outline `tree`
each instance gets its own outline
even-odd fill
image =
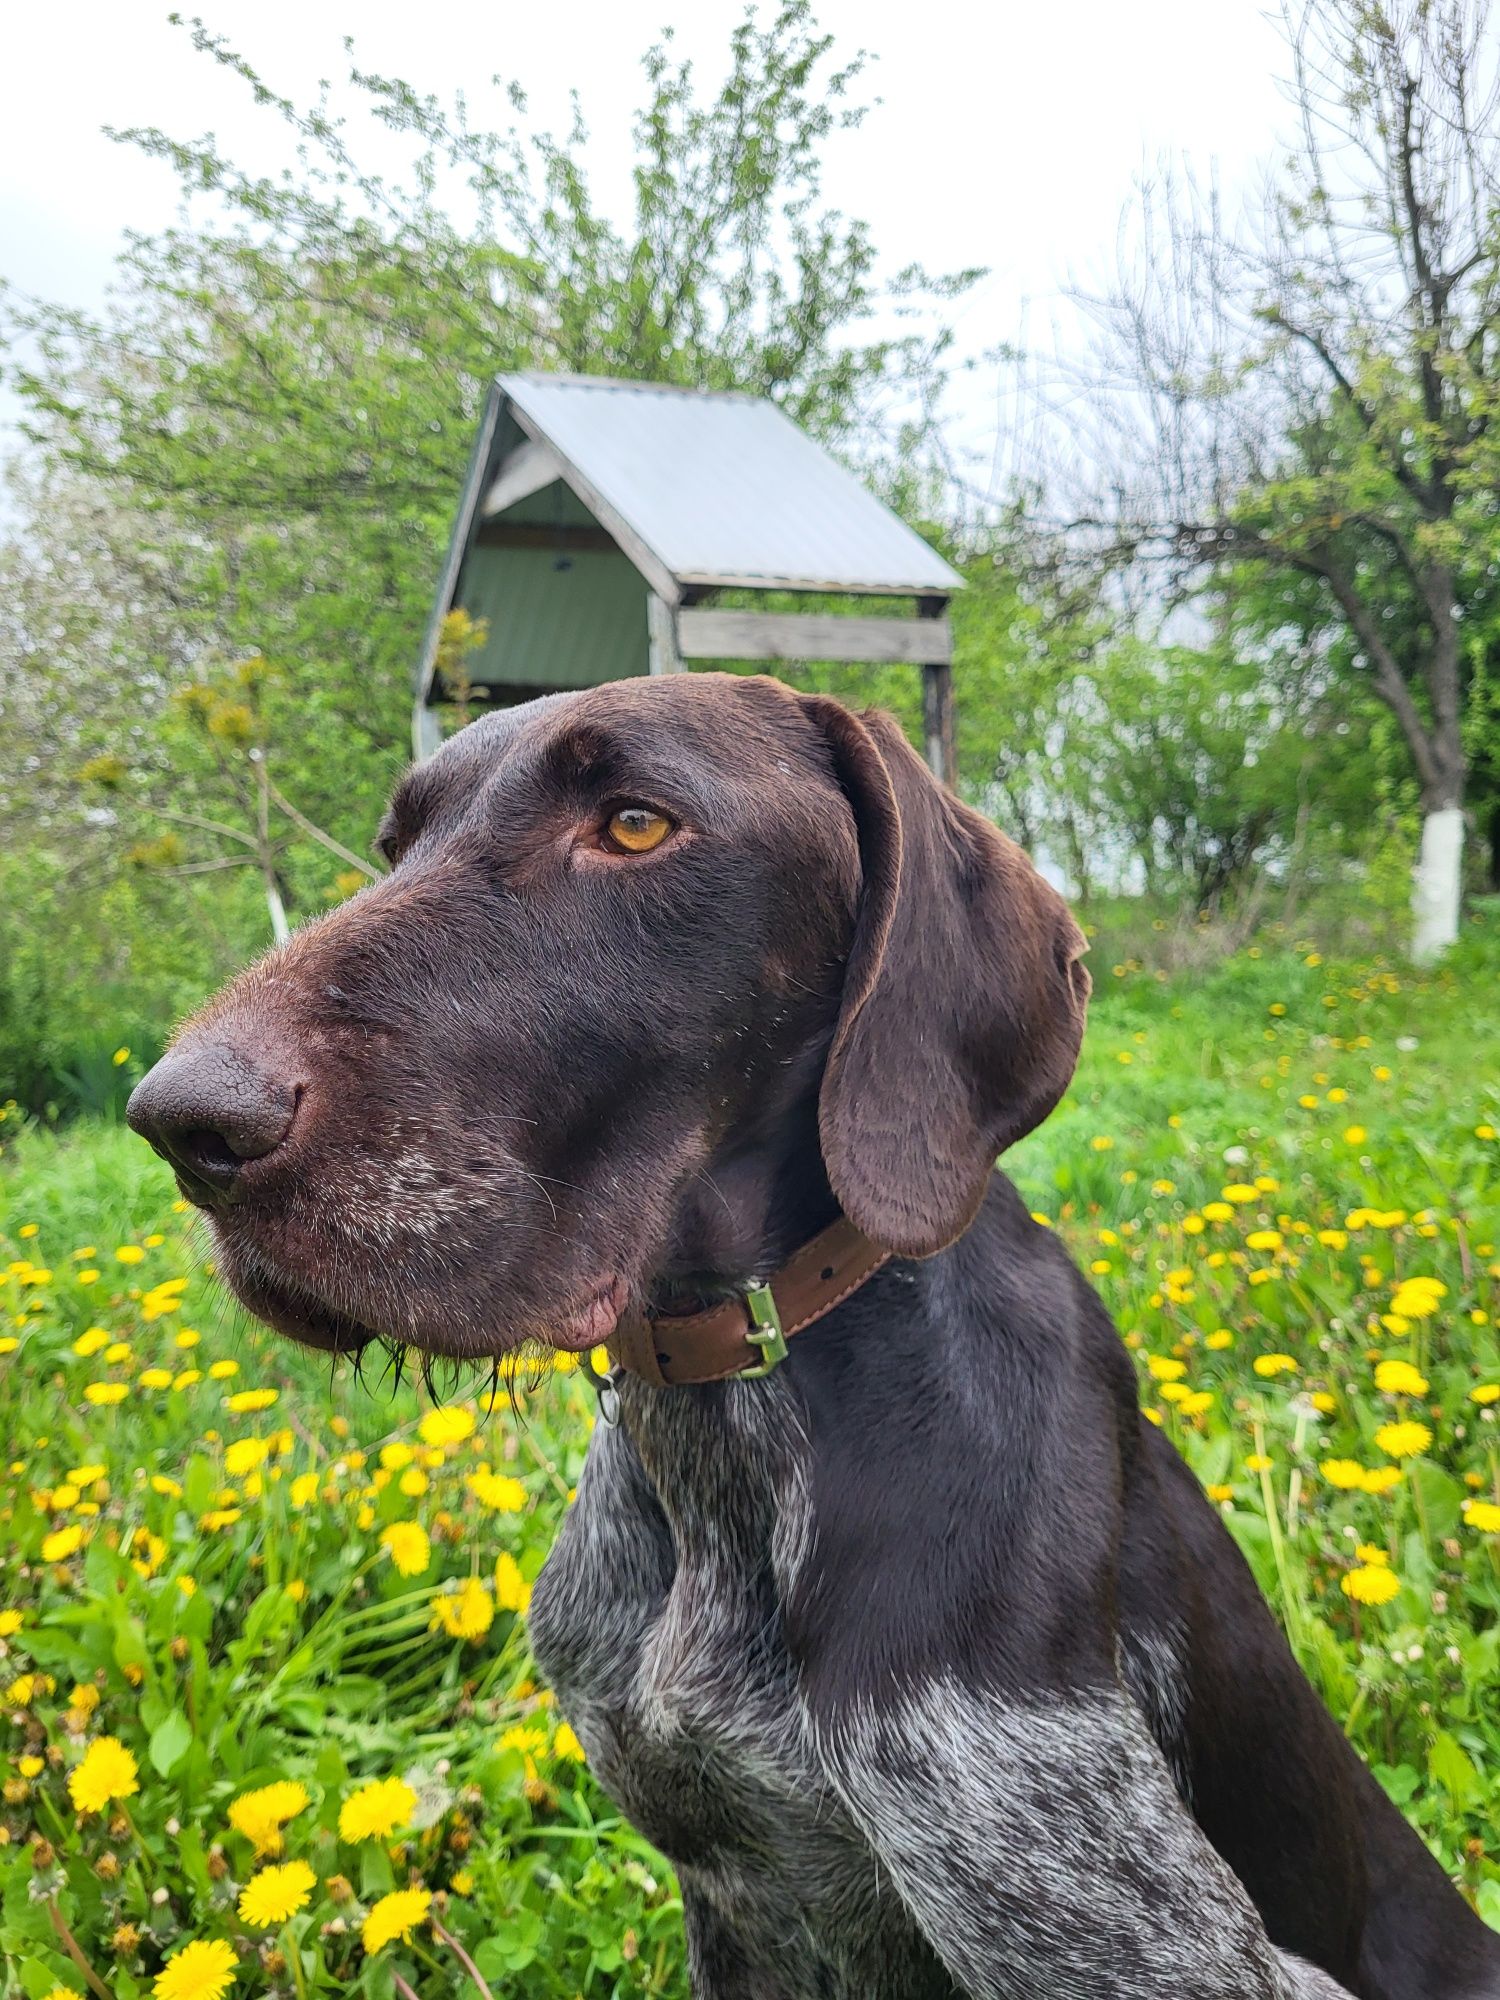
[[[632,214],[620,223],[600,213],[588,183],[581,112],[564,140],[525,130],[523,94],[503,89],[494,130],[468,109],[350,64],[353,102],[411,143],[410,172],[388,180],[361,164],[357,122],[280,96],[237,51],[196,23],[188,29],[204,60],[225,65],[298,140],[297,171],[263,175],[226,158],[213,142],[142,130],[119,135],[178,170],[189,220],[162,234],[129,239],[109,306],[92,315],[0,293],[0,357],[25,406],[32,472],[1,568],[18,586],[0,607],[0,813],[15,853],[44,854],[51,895],[100,901],[125,882],[118,906],[144,910],[150,882],[172,869],[175,916],[151,904],[153,924],[230,926],[238,957],[259,943],[279,901],[292,919],[330,894],[338,849],[361,850],[406,747],[410,675],[479,408],[496,372],[544,366],[767,393],[845,454],[881,471],[936,464],[934,401],[943,377],[943,309],[968,277],[882,276],[867,228],[823,202],[820,162],[835,133],[861,119],[861,58],[839,65],[804,0],[790,0],[763,20],[748,12],[731,36],[724,82],[707,92],[665,42],[646,54]],[[252,724],[238,741],[226,718],[249,705]]]
[[[1114,507],[1090,512],[1139,553],[1165,555],[1181,572],[1265,563],[1310,580],[1330,629],[1348,642],[1328,649],[1394,716],[1418,793],[1424,828],[1414,887],[1414,955],[1432,958],[1457,934],[1471,735],[1465,716],[1483,660],[1465,642],[1465,614],[1500,551],[1495,495],[1500,479],[1500,53],[1482,0],[1290,0],[1285,15],[1300,143],[1255,244],[1229,242],[1215,202],[1178,187],[1146,204],[1150,264],[1098,305],[1113,382],[1129,382],[1121,426],[1135,437]]]

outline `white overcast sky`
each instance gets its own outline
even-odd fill
[[[820,0],[819,18],[845,55],[862,46],[876,58],[868,86],[882,100],[861,130],[832,141],[825,168],[828,199],[868,221],[889,270],[916,259],[935,269],[983,263],[991,274],[965,307],[960,336],[970,354],[1047,329],[1069,279],[1106,270],[1131,183],[1167,153],[1217,175],[1231,202],[1258,184],[1290,122],[1277,80],[1285,65],[1278,31],[1259,0],[824,0]],[[237,81],[195,53],[158,0],[58,0],[51,4],[0,7],[0,272],[25,290],[84,306],[101,301],[122,232],[168,224],[178,201],[173,175],[103,137],[103,125],[155,124],[182,138],[213,132],[237,161],[275,170],[290,150],[275,116],[254,107]],[[353,32],[360,61],[442,95],[462,86],[474,97],[495,72],[527,87],[538,123],[564,128],[570,90],[579,92],[592,132],[589,163],[606,204],[628,193],[630,111],[639,97],[638,56],[666,23],[707,80],[716,73],[741,0],[570,0],[564,5],[454,4],[454,0],[199,0],[203,19],[243,50],[276,88],[299,99],[346,72],[342,35]],[[957,397],[954,439],[981,474],[1000,416],[993,372],[984,370]],[[0,453],[13,441],[14,406],[0,388]]]

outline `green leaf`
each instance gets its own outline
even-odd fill
[[[193,1740],[192,1727],[186,1715],[180,1710],[173,1709],[151,1734],[148,1745],[148,1755],[153,1766],[160,1775],[167,1776],[185,1754]]]
[[[1439,1731],[1428,1750],[1428,1769],[1433,1779],[1444,1787],[1456,1807],[1460,1809],[1481,1791],[1481,1779],[1474,1763],[1453,1735],[1446,1731]]]

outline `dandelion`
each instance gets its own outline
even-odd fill
[[[1400,1579],[1386,1565],[1365,1563],[1349,1571],[1341,1578],[1340,1589],[1355,1602],[1370,1605],[1380,1605],[1390,1602],[1399,1594],[1401,1587]]]
[[[520,1480],[510,1476],[494,1474],[486,1467],[482,1467],[467,1480],[468,1487],[483,1506],[502,1513],[520,1513],[526,1504],[526,1489]]]
[[[0,1612],[0,1639],[12,1637],[21,1630],[24,1622],[24,1614],[16,1609],[7,1609]]]
[[[1280,1352],[1255,1357],[1252,1365],[1255,1373],[1265,1379],[1272,1379],[1281,1374],[1298,1372],[1299,1365],[1295,1358]]]
[[[1344,1130],[1343,1136],[1344,1142],[1352,1147],[1362,1146],[1367,1138],[1366,1128],[1357,1124],[1352,1124]]]
[[[1385,1393],[1421,1397],[1428,1392],[1430,1382],[1411,1364],[1404,1360],[1390,1359],[1380,1362],[1375,1371],[1376,1388]]]
[[[430,1891],[422,1888],[411,1888],[392,1892],[378,1899],[365,1917],[362,1927],[362,1942],[366,1953],[373,1953],[394,1940],[410,1942],[413,1929],[426,1920],[432,1899]]]
[[[418,1425],[418,1434],[424,1443],[436,1447],[461,1443],[474,1433],[476,1426],[474,1413],[463,1405],[433,1409],[425,1414]]]
[[[405,1577],[414,1577],[422,1574],[428,1569],[431,1559],[430,1543],[426,1530],[417,1522],[393,1522],[383,1530],[380,1538],[382,1546],[388,1551],[399,1574]]]
[[[273,1388],[246,1389],[231,1394],[224,1399],[224,1407],[235,1415],[261,1412],[273,1406],[279,1399],[279,1391]]]
[[[530,1586],[526,1583],[514,1558],[508,1551],[502,1551],[497,1561],[495,1575],[495,1598],[500,1609],[521,1614],[525,1614],[530,1602]]]
[[[1186,1373],[1185,1364],[1177,1358],[1151,1355],[1147,1357],[1147,1369],[1152,1378],[1159,1382],[1167,1383],[1179,1381]]]
[[[145,1252],[141,1247],[134,1245],[125,1245],[116,1248],[114,1254],[117,1261],[125,1265],[133,1265],[142,1262],[145,1256]]]
[[[1482,1407],[1490,1405],[1500,1400],[1500,1383],[1485,1383],[1476,1386],[1469,1393],[1469,1400]]]
[[[53,1532],[44,1538],[41,1547],[42,1560],[49,1563],[65,1561],[79,1550],[84,1540],[84,1531],[80,1525],[71,1524]]]
[[[584,1747],[571,1726],[563,1721],[558,1727],[554,1736],[552,1747],[554,1758],[581,1763],[587,1761]]]
[[[311,1471],[294,1477],[290,1485],[289,1492],[290,1502],[294,1509],[301,1510],[310,1505],[317,1498],[320,1482],[318,1472]]]
[[[1221,1328],[1210,1332],[1206,1337],[1204,1344],[1208,1350],[1217,1352],[1227,1350],[1234,1345],[1234,1335],[1230,1330]]]
[[[152,1987],[153,2000],[221,2000],[236,1977],[238,1958],[233,1946],[222,1940],[195,1940],[183,1947],[167,1961]]]
[[[1369,1495],[1378,1496],[1387,1492],[1400,1483],[1403,1475],[1399,1466],[1384,1466],[1367,1470],[1364,1474],[1361,1483],[1362,1490]]]
[[[109,1407],[123,1402],[129,1394],[128,1384],[115,1382],[96,1382],[86,1385],[83,1393],[86,1401],[97,1407]]]
[[[164,1390],[171,1388],[173,1378],[170,1371],[155,1366],[143,1371],[137,1379],[140,1386],[153,1390]]]
[[[259,1928],[277,1927],[285,1923],[306,1905],[316,1884],[316,1873],[306,1861],[296,1860],[262,1869],[245,1886],[238,1900],[238,1914],[243,1922]]]
[[[430,1630],[441,1628],[451,1637],[476,1642],[490,1629],[495,1613],[495,1604],[489,1593],[475,1577],[469,1577],[457,1591],[445,1593],[434,1600]]]
[[[341,1805],[338,1823],[339,1838],[351,1842],[385,1838],[409,1824],[418,1802],[416,1791],[400,1777],[393,1777],[367,1783],[349,1795]]]
[[[68,1788],[75,1810],[86,1814],[100,1811],[112,1800],[124,1800],[139,1791],[138,1768],[134,1756],[115,1736],[96,1738],[82,1760],[69,1775]]]
[[[267,1441],[254,1437],[234,1441],[226,1449],[224,1459],[225,1472],[232,1478],[240,1478],[262,1465],[269,1455],[270,1449]]]
[[[90,1358],[101,1351],[111,1343],[111,1334],[105,1329],[95,1326],[85,1329],[72,1344],[72,1351],[82,1358]]]
[[[1500,1505],[1474,1500],[1464,1502],[1463,1511],[1466,1525],[1480,1533],[1500,1534]]]
[[[1433,1434],[1428,1425],[1407,1420],[1381,1426],[1375,1433],[1375,1444],[1390,1457],[1397,1459],[1419,1456],[1432,1444]]]
[[[300,1782],[282,1780],[244,1794],[232,1801],[228,1810],[229,1825],[252,1843],[257,1858],[279,1854],[284,1846],[283,1827],[310,1804],[310,1795]]]

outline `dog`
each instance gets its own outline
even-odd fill
[[[251,1312],[301,1343],[351,1353],[375,1337],[462,1359],[540,1345],[614,1353],[584,1474],[531,1602],[532,1645],[603,1786],[679,1871],[693,1992],[706,2000],[1494,2000],[1500,1949],[1365,1769],[1303,1676],[1226,1530],[1171,1443],[1141,1416],[1132,1366],[1100,1301],[993,1163],[1052,1110],[1074,1071],[1090,985],[1069,911],[1013,844],[934,782],[892,721],[762,679],[709,674],[632,680],[485,714],[404,777],[378,837],[392,873],[252,966],[186,1026],[128,1108],[212,1224],[219,1271]]]

